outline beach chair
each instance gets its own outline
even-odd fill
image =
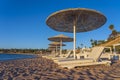
[[[72,50],[68,50],[67,53],[61,56],[52,58],[52,61],[53,59],[56,63],[57,62],[61,60],[65,60],[69,58],[69,59],[73,57],[72,51],[73,52]]]
[[[84,66],[97,65],[110,65],[111,61],[100,61],[100,57],[104,49],[104,47],[93,47],[91,52],[88,54],[87,58],[81,59],[68,59],[58,60],[57,63],[62,67],[73,68],[79,66]]]
[[[68,50],[67,53],[68,54],[64,57],[69,58],[71,56],[72,52],[72,50]]]
[[[95,62],[99,61],[100,57],[102,54],[104,50],[104,47],[93,47],[91,53],[89,53],[88,58],[92,58]]]
[[[104,47],[93,47],[91,51],[87,52],[85,51],[82,53],[80,53],[76,55],[77,57],[77,59],[82,59],[80,58],[84,59],[89,58],[89,59],[93,59],[94,61],[98,61],[98,60],[100,57],[104,49]]]

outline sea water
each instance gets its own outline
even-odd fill
[[[0,61],[13,60],[21,59],[30,58],[35,58],[36,56],[37,55],[29,54],[17,54],[5,53],[0,53]]]

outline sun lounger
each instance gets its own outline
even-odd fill
[[[68,50],[67,55],[64,57],[69,58],[72,52],[72,50]]]
[[[83,66],[96,65],[102,65],[100,64],[106,65],[110,65],[111,61],[100,61],[100,57],[104,49],[104,47],[95,47],[91,49],[93,50],[87,55],[87,58],[80,59],[76,58],[78,59],[69,58],[65,59],[60,59],[55,62],[57,63],[62,67],[75,68],[73,67],[79,66]]]
[[[91,52],[88,56],[88,58],[91,58],[95,61],[99,61],[100,57],[101,56],[104,49],[104,47],[94,47]]]

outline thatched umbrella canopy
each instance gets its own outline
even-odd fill
[[[65,42],[72,42],[73,40],[73,38],[71,38],[62,34],[48,38],[48,40],[58,42],[62,42],[60,41]]]
[[[60,56],[62,53],[62,42],[72,42],[73,40],[73,38],[71,38],[62,34],[48,38],[48,40],[58,42],[60,42],[60,48],[61,46],[60,51]]]
[[[53,42],[48,45],[52,46],[60,46],[60,43],[58,42]],[[62,44],[62,46],[67,46],[64,44]]]
[[[50,46],[47,48],[56,48],[56,46]],[[57,46],[57,48],[60,48],[60,46]]]
[[[71,8],[73,9],[68,9],[59,11],[52,14],[47,18],[46,23],[48,26],[57,31],[64,32],[69,32],[74,33],[74,57],[75,59],[75,55],[76,41],[76,32],[85,32],[97,29],[98,28],[105,24],[106,20],[106,17],[104,15],[97,11],[83,8]]]

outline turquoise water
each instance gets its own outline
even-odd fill
[[[12,54],[4,53],[0,53],[0,61],[13,60],[20,59],[31,58],[35,58],[36,56],[37,55],[29,54]]]

